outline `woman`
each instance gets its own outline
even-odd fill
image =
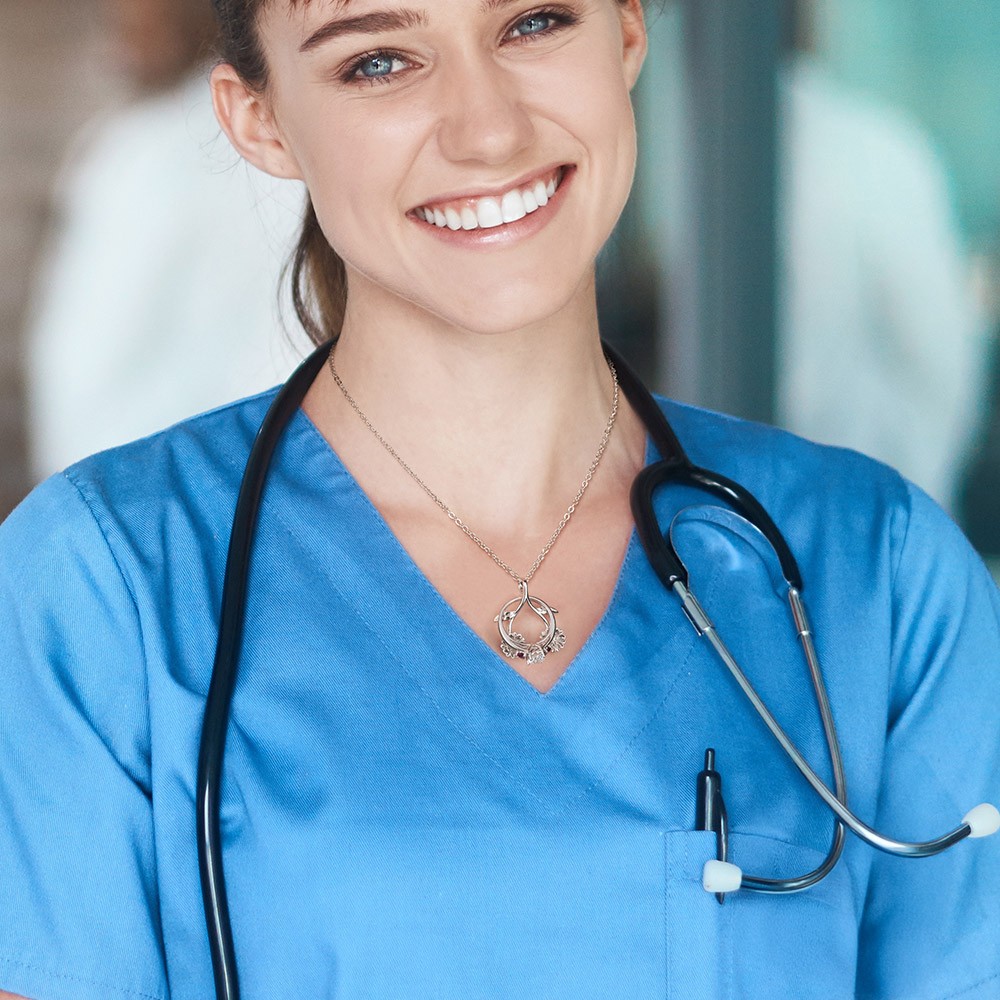
[[[298,261],[320,308],[313,333],[340,339],[281,440],[269,478],[254,547],[240,672],[228,733],[221,813],[229,901],[243,993],[248,997],[995,997],[998,851],[993,842],[964,843],[930,861],[884,857],[852,839],[834,873],[807,893],[782,896],[735,893],[720,907],[699,881],[717,839],[696,827],[695,775],[712,746],[725,776],[732,860],[763,874],[796,875],[818,864],[831,842],[831,817],[774,743],[643,557],[633,533],[627,494],[636,472],[657,455],[599,346],[593,262],[626,200],[635,156],[629,95],[646,47],[636,0],[565,0],[549,5],[430,0],[416,8],[383,8],[375,2],[220,1],[228,55],[211,80],[221,125],[255,166],[306,182],[313,202]],[[270,393],[85,462],[39,488],[0,533],[5,715],[0,748],[0,986],[31,999],[124,996],[203,999],[214,992],[195,852],[195,761],[215,642],[226,545],[240,476]],[[894,835],[937,833],[977,800],[997,798],[1000,598],[958,531],[923,495],[874,462],[724,417],[662,403],[693,460],[748,484],[783,530],[799,558],[842,742],[852,807]],[[698,593],[778,716],[827,782],[833,780],[805,670],[771,581],[773,559],[736,515],[696,505],[674,527]],[[662,523],[700,494],[677,488],[656,496]]]

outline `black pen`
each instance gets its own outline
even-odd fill
[[[728,860],[728,830],[727,817],[722,792],[722,777],[715,769],[715,750],[711,748],[705,750],[705,760],[704,769],[697,775],[696,808],[696,829],[716,833],[716,858],[724,862]],[[717,902],[721,905],[725,900],[725,893],[716,893]]]

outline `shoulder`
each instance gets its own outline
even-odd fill
[[[868,636],[871,650],[883,646],[897,681],[896,698],[900,705],[934,666],[948,660],[947,650],[965,649],[964,658],[973,663],[995,663],[1000,641],[1000,591],[960,528],[928,495],[886,465],[851,450],[816,444],[778,429],[662,399],[660,404],[693,463],[734,479],[757,498],[781,531],[801,568],[806,597],[820,628],[842,638],[845,622],[851,621],[852,634]],[[714,502],[711,498],[684,502]]]
[[[255,435],[276,392],[272,390],[225,405],[178,423],[163,431],[95,455],[69,467],[63,475],[88,499],[100,505],[105,502],[119,509],[135,508],[145,510],[166,502],[167,498],[191,490],[197,491],[205,501],[214,493],[238,483]]]
[[[911,502],[913,488],[899,473],[885,464],[851,449],[819,444],[782,429],[658,397],[660,406],[675,430],[693,464],[720,472],[738,481],[763,501],[766,497],[781,510],[813,505],[817,511],[835,507],[843,513],[848,508],[880,509],[884,513],[906,509]]]
[[[118,733],[132,774],[142,774],[141,726],[125,726],[119,716],[143,720],[146,676],[152,665],[186,658],[201,663],[210,644],[235,505],[245,462],[271,394],[264,394],[201,415],[148,438],[91,457],[40,484],[0,527],[0,689],[6,683],[3,672],[12,668],[22,685],[34,684],[42,694],[25,691],[17,697],[35,713],[63,703],[64,692],[71,691],[92,717],[101,719],[102,731]]]
[[[737,481],[763,505],[787,540],[814,595],[850,591],[880,605],[879,611],[892,615],[894,604],[930,599],[932,592],[946,603],[964,581],[972,580],[987,598],[997,591],[980,559],[954,521],[932,499],[890,467],[853,450],[814,443],[782,430],[660,398],[659,402],[692,462]]]
[[[794,524],[799,517],[824,521],[837,529],[863,531],[878,523],[886,526],[899,549],[923,532],[935,536],[939,545],[973,551],[960,528],[946,512],[921,489],[889,465],[850,448],[817,443],[786,430],[658,397],[658,402],[677,432],[692,462],[738,480],[782,520]]]
[[[255,435],[273,395],[273,390],[198,415],[159,433],[97,454],[73,465],[36,488],[0,527],[0,559],[25,558],[35,565],[48,558],[60,559],[65,566],[71,553],[83,558],[96,547],[107,547],[126,571],[129,560],[159,561],[163,554],[198,536],[214,547],[224,546],[245,463]]]
[[[166,996],[165,978],[161,970],[151,803],[153,778],[147,646],[133,587],[79,489],[64,475],[46,480],[0,527],[0,686],[3,708],[0,730],[0,895],[16,920],[0,921],[0,959],[5,985],[25,996]],[[72,979],[72,994],[62,992]]]

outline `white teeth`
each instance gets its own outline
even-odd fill
[[[487,197],[479,200],[477,204],[476,210],[478,222],[481,228],[493,228],[497,226],[502,225],[504,221],[500,206],[495,199]]]
[[[474,206],[464,205],[460,209],[449,207],[443,209],[427,206],[420,206],[413,211],[417,217],[439,228],[447,228],[453,231],[463,230],[488,229],[515,222],[546,205],[557,190],[560,177],[558,174],[546,182],[539,179],[533,186],[520,190],[512,190],[504,194],[500,199],[489,197],[477,199]]]
[[[501,203],[501,212],[504,224],[516,221],[522,218],[527,214],[521,193],[515,190],[506,193],[503,197]]]

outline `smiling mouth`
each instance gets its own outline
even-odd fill
[[[566,167],[561,166],[538,178],[529,184],[516,187],[499,195],[461,199],[424,205],[413,210],[413,214],[424,222],[439,228],[455,231],[497,228],[517,221],[545,206],[558,189],[566,174]]]

